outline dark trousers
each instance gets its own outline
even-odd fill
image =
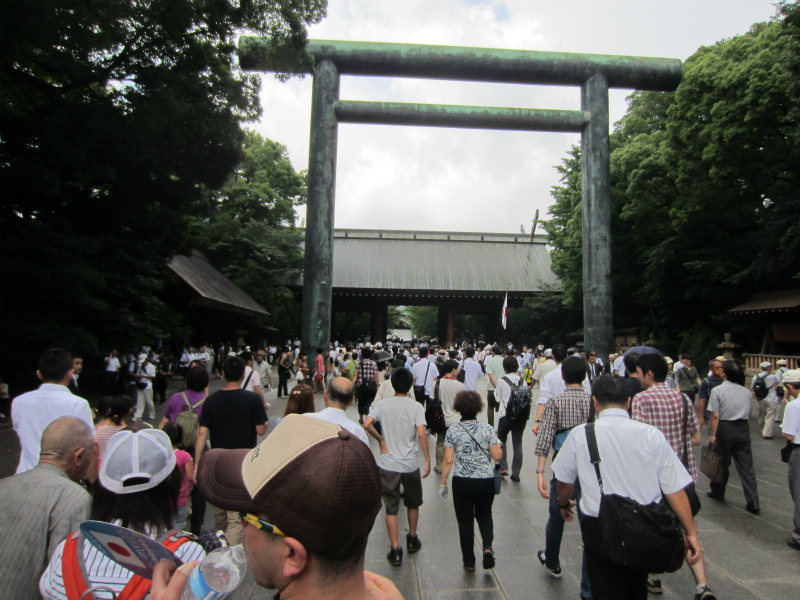
[[[452,480],[453,500],[458,525],[462,558],[465,565],[475,566],[474,543],[474,521],[477,521],[481,535],[483,550],[491,549],[493,541],[493,531],[492,508],[494,497],[494,478],[469,478],[454,476]]]
[[[206,500],[200,491],[198,486],[196,485],[191,489],[192,511],[190,519],[190,532],[199,536],[201,533],[206,511]]]
[[[279,367],[279,382],[277,392],[277,397],[288,396],[288,389],[289,371],[285,369]]]
[[[607,561],[600,555],[594,553],[585,546],[585,557],[593,600],[647,600],[647,572],[634,570],[618,566]],[[582,531],[584,538],[595,536],[594,530],[596,526],[597,517],[587,517],[582,522]]]
[[[758,502],[757,486],[753,466],[749,426],[747,420],[737,420],[735,421],[720,421],[716,433],[716,446],[722,461],[722,480],[717,483],[711,482],[710,487],[712,494],[724,498],[725,490],[729,477],[731,458],[734,461],[741,481],[746,502]]]
[[[497,433],[498,437],[502,443],[503,456],[500,462],[502,472],[508,471],[507,452],[507,440],[509,432],[512,436],[513,456],[511,474],[517,477],[519,477],[523,461],[522,436],[523,437],[525,423],[521,426],[513,424],[506,416],[499,419]]]

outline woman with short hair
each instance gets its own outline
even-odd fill
[[[452,408],[461,415],[461,421],[447,430],[440,489],[440,496],[444,502],[447,495],[447,482],[449,474],[453,470],[452,486],[453,490],[453,500],[458,526],[464,568],[470,572],[475,570],[474,539],[474,520],[478,522],[483,548],[483,568],[490,569],[495,566],[495,558],[492,549],[493,533],[492,507],[495,494],[494,462],[502,459],[502,449],[495,430],[488,423],[477,422],[477,416],[483,409],[483,400],[477,392],[464,390],[456,394]]]

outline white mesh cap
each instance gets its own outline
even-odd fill
[[[121,431],[113,435],[109,441],[99,477],[102,485],[108,490],[117,494],[128,494],[152,489],[167,478],[174,469],[176,464],[175,455],[169,437],[163,431],[155,429],[145,429],[137,432]]]

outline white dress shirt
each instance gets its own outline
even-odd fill
[[[466,390],[477,391],[477,380],[484,374],[480,365],[475,359],[467,358],[464,362],[465,377],[464,386]]]
[[[439,374],[438,369],[435,363],[428,360],[421,360],[413,366],[413,373],[416,379],[415,381],[415,385],[425,385],[425,395],[429,397],[433,397],[433,392],[435,381]],[[426,371],[427,373],[427,380],[426,377]]]
[[[677,492],[691,483],[692,478],[680,461],[661,431],[654,427],[631,419],[625,409],[609,408],[602,411],[595,422],[595,427],[604,493],[624,496],[644,505],[660,500],[662,493],[669,494]],[[593,517],[598,516],[601,497],[595,470],[591,462],[585,432],[585,425],[579,425],[571,431],[552,465],[555,477],[560,482],[571,483],[579,479],[582,495],[580,506],[585,515]]]
[[[71,416],[82,420],[94,430],[94,426],[89,404],[85,399],[75,396],[63,385],[44,383],[38,389],[21,395],[14,399],[12,406],[12,415],[13,427],[19,438],[22,451],[16,473],[21,473],[29,470],[38,465],[42,433],[50,423],[63,416]]]
[[[333,423],[340,426],[344,429],[348,431],[369,446],[368,438],[363,428],[348,418],[344,410],[332,407],[328,407],[318,413],[305,413],[304,416],[314,418]]]
[[[540,394],[538,404],[546,404],[549,399],[563,393],[566,389],[566,385],[562,379],[561,364],[559,364],[544,377],[540,385]],[[587,376],[582,383],[583,390],[591,396],[591,388]]]

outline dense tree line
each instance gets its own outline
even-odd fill
[[[629,109],[611,136],[611,151],[613,282],[615,327],[640,327],[643,341],[652,335],[670,354],[684,349],[703,357],[713,356],[725,330],[758,351],[762,331],[752,331],[751,322],[728,315],[725,311],[749,299],[754,292],[800,287],[800,7],[784,2],[772,22],[755,24],[748,33],[699,50],[685,62],[683,80],[675,93],[637,92],[629,96]],[[552,250],[553,269],[564,285],[563,305],[566,310],[580,310],[582,298],[580,148],[574,147],[558,168],[563,183],[553,189],[552,219],[545,224]]]
[[[250,240],[270,232],[255,223],[264,216],[266,223],[285,223],[286,203],[297,203],[305,191],[300,177],[284,171],[269,180],[286,196],[269,209],[256,207],[251,198],[262,191],[238,194],[234,188],[247,178],[241,173],[225,184],[249,143],[240,125],[259,117],[259,78],[236,69],[236,36],[244,31],[271,36],[271,51],[294,63],[291,70],[304,71],[313,59],[305,52],[306,26],[323,18],[327,0],[173,0],[35,0],[0,3],[0,271],[0,335],[3,341],[0,357],[6,369],[19,357],[36,356],[46,345],[57,344],[91,354],[101,346],[165,337],[181,317],[158,297],[167,276],[165,260],[191,247],[190,214],[195,234],[204,225],[217,233],[225,227],[224,215],[244,216],[220,245],[206,248],[213,256],[226,255],[226,240]],[[254,241],[238,254],[244,265],[264,249]],[[239,279],[253,278],[252,291],[270,278],[250,268]],[[281,240],[269,238],[277,253],[288,252]],[[196,217],[205,217],[207,224],[199,226]],[[226,184],[228,192],[213,194]]]

